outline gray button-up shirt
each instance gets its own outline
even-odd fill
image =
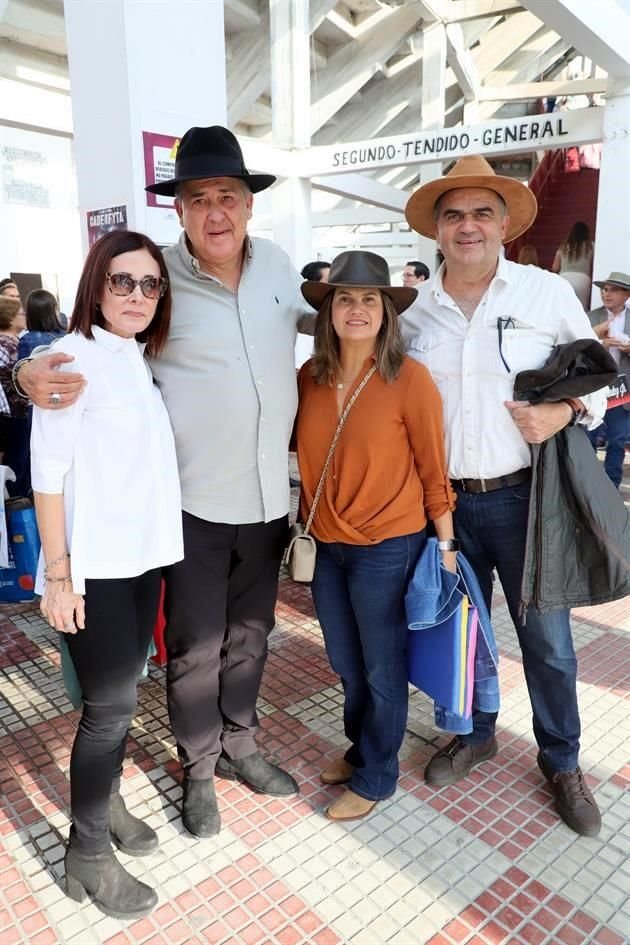
[[[164,398],[174,431],[184,510],[207,521],[234,524],[268,522],[287,514],[289,506],[287,451],[297,404],[294,347],[298,327],[312,331],[313,312],[300,293],[301,280],[286,254],[270,240],[250,239],[249,249],[236,295],[217,279],[201,271],[182,234],[177,244],[164,250],[174,299],[169,339],[160,357],[151,361],[152,370]]]

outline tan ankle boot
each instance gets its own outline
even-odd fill
[[[333,821],[350,821],[362,819],[368,815],[376,805],[377,801],[368,800],[350,790],[346,790],[343,795],[328,808],[325,813],[327,818]]]
[[[320,777],[321,782],[328,785],[333,785],[347,783],[351,778],[354,768],[343,757],[334,760],[330,765],[321,772]]]

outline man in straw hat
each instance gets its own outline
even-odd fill
[[[164,353],[150,364],[165,400],[174,430],[182,488],[185,560],[166,571],[167,647],[168,651],[167,690],[171,722],[185,773],[182,822],[191,834],[205,838],[219,832],[220,822],[213,775],[245,782],[257,793],[280,797],[299,791],[293,777],[264,759],[256,749],[256,703],[267,652],[267,638],[273,627],[279,568],[288,533],[289,486],[287,472],[288,446],[297,405],[294,348],[298,326],[312,330],[314,315],[300,294],[301,280],[286,254],[270,241],[248,237],[254,194],[270,187],[276,177],[248,172],[237,138],[226,127],[189,128],[178,147],[173,178],[145,188],[173,198],[183,231],[178,243],[165,251],[173,295],[171,330]],[[83,382],[80,375],[50,369],[68,358],[50,354],[20,368],[18,382],[39,406],[69,405],[77,398]]]
[[[570,423],[599,424],[605,400],[600,393],[576,401],[534,406],[512,400],[515,374],[520,370],[542,366],[554,345],[593,335],[587,317],[568,283],[551,273],[505,260],[500,247],[531,227],[537,212],[536,196],[519,181],[496,175],[490,165],[478,155],[461,158],[446,176],[423,185],[408,201],[405,215],[412,229],[437,241],[445,260],[433,280],[419,287],[418,302],[400,318],[410,354],[429,368],[441,392],[444,410],[449,471],[457,496],[455,528],[463,553],[472,565],[490,608],[493,570],[498,572],[518,636],[533,712],[534,733],[539,746],[538,765],[551,785],[559,815],[574,831],[590,837],[600,831],[600,813],[578,765],[580,726],[576,690],[576,665],[568,609],[541,615],[529,609],[523,625],[519,614],[520,588],[525,551],[530,485],[530,443],[540,443]],[[472,733],[457,737],[435,755],[424,770],[427,783],[437,786],[450,785],[466,777],[473,768],[497,754],[496,715],[474,710]]]
[[[596,333],[617,363],[620,376],[626,376],[626,386],[630,381],[630,275],[618,271],[610,273],[606,280],[593,282],[600,288],[603,305],[589,312],[589,319]],[[606,449],[605,468],[607,475],[618,489],[622,481],[626,442],[630,434],[630,403],[611,407],[606,410],[605,419],[607,444]],[[594,446],[597,442],[598,431],[594,429],[590,435]]]

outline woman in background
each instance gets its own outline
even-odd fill
[[[65,334],[58,320],[58,308],[57,301],[54,295],[45,289],[35,289],[27,296],[25,312],[27,332],[20,337],[18,348],[18,360],[30,357],[34,349],[39,346],[52,344],[56,340]]]
[[[586,223],[579,221],[573,225],[567,237],[557,250],[552,265],[552,272],[556,273],[570,283],[585,310],[590,309],[590,301],[594,245],[590,236],[590,232]]]

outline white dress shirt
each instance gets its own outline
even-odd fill
[[[420,285],[417,301],[401,316],[400,325],[410,355],[428,367],[439,389],[443,403],[449,473],[452,478],[490,479],[506,475],[531,465],[530,447],[521,435],[504,402],[513,400],[514,379],[518,371],[541,368],[554,346],[581,338],[596,338],[587,316],[570,286],[559,277],[536,267],[519,265],[500,257],[494,278],[471,319],[467,319],[443,287],[444,263],[432,279]],[[590,429],[599,426],[605,410],[606,395],[604,391],[580,398],[589,411],[584,422]],[[507,367],[500,357],[497,321],[503,318],[502,351]]]
[[[626,316],[626,308],[624,307],[620,313],[616,315],[607,309],[608,321],[608,331],[607,333],[609,338],[619,340],[625,344],[628,344],[628,337],[625,332]],[[607,351],[613,356],[619,368],[622,353],[618,347],[611,346]]]
[[[114,578],[133,577],[183,559],[183,549],[180,490],[173,436],[167,412],[143,353],[144,346],[94,326],[93,341],[75,332],[54,343],[54,351],[72,355],[75,359],[59,369],[81,372],[88,384],[74,405],[62,410],[33,408],[31,447],[32,483],[34,491],[46,494],[64,494],[66,538],[71,557],[71,571],[75,593],[85,593],[85,578]],[[35,591],[44,593],[43,564],[41,555]]]
[[[201,268],[188,249],[184,232],[177,244],[164,250],[173,294],[173,306],[169,338],[161,356],[150,363],[169,413],[175,437],[184,511],[206,521],[230,524],[269,522],[287,514],[289,507],[288,448],[297,406],[297,393],[294,351],[297,331],[302,319],[313,326],[314,312],[301,296],[301,279],[284,251],[268,240],[255,238],[248,241],[248,252],[236,293]]]

